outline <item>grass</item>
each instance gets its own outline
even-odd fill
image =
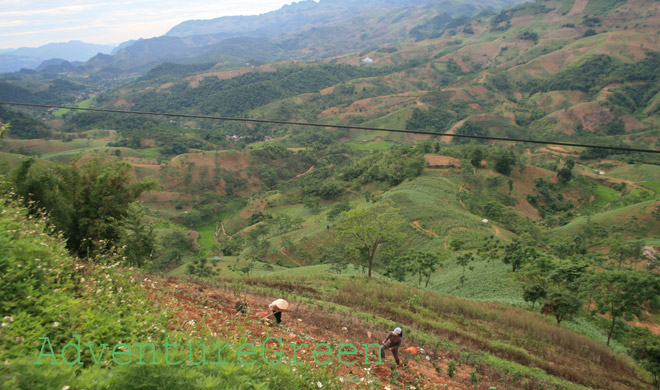
[[[499,261],[492,263],[488,261],[477,261],[472,264],[473,269],[466,269],[465,274],[466,280],[461,284],[460,279],[463,271],[461,267],[455,263],[454,257],[445,258],[443,267],[432,276],[429,285],[429,289],[439,293],[472,300],[501,303],[519,306],[525,304],[522,298],[522,288],[520,284],[512,279],[510,273],[511,267]],[[411,281],[415,283],[416,279]]]
[[[346,142],[346,144],[358,150],[373,151],[379,150],[380,151],[387,150],[391,148],[397,144],[389,141],[377,142],[361,142],[349,141],[351,142]]]
[[[215,222],[201,227],[196,228],[196,231],[201,235],[197,241],[202,251],[206,251],[211,252],[217,245],[214,234],[216,224]]]
[[[653,191],[660,194],[660,182],[641,182],[640,184],[645,187],[652,190]]]
[[[647,164],[632,164],[619,167],[605,174],[609,176],[629,180],[641,182],[660,182],[660,166]]]
[[[584,210],[594,212],[600,212],[604,208],[612,201],[619,197],[619,193],[615,190],[611,188],[597,184],[592,194],[596,197],[592,203],[585,203],[583,207]]]
[[[650,209],[655,207],[660,203],[656,200],[650,200],[598,214],[592,216],[589,221],[587,217],[578,217],[568,224],[552,230],[555,234],[568,235],[577,235],[585,229],[589,223],[595,223],[600,225],[611,231],[615,228],[618,228],[630,223],[634,222],[636,226],[634,229],[628,229],[628,233],[638,236],[644,237],[648,234],[657,232],[657,222],[650,215]]]
[[[626,3],[626,0],[590,0],[582,13],[586,15],[590,14],[597,15],[602,15],[607,13],[613,10]]]
[[[143,156],[150,158],[152,158],[152,159],[156,157],[161,149],[163,149],[160,147],[151,147],[153,148],[149,148],[141,149],[140,152]]]
[[[94,96],[92,97],[84,100],[77,103],[76,106],[82,108],[89,108],[94,104],[96,97]],[[56,118],[60,118],[64,116],[66,114],[72,110],[64,109],[58,109],[54,111],[53,111],[52,115]]]

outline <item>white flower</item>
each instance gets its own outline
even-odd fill
[[[345,380],[344,377],[340,377],[339,379],[341,383],[344,383]]]
[[[425,358],[428,362],[430,360],[430,356],[427,355]]]
[[[9,327],[9,324],[7,323],[3,323],[2,322],[1,327],[6,328],[4,327]]]
[[[323,385],[322,384],[319,380],[317,383],[317,387],[320,388],[322,388]]]
[[[58,327],[60,323],[56,321],[56,322],[53,323],[52,327]]]
[[[66,385],[62,387],[62,390],[69,390],[70,388],[70,386]]]

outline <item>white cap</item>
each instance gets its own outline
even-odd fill
[[[396,335],[400,335],[402,332],[401,328],[398,327],[394,329],[393,333],[398,334]]]

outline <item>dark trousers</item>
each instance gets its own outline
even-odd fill
[[[385,357],[385,350],[389,349],[392,353],[397,364],[398,365],[400,365],[401,364],[398,353],[398,347],[394,347],[382,346],[381,349],[381,358],[384,359]]]
[[[280,324],[281,322],[281,317],[282,313],[278,311],[278,312],[273,311],[275,312],[273,312],[277,323]]]

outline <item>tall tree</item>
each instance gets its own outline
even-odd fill
[[[363,255],[368,265],[368,276],[371,277],[374,259],[381,246],[397,243],[403,239],[403,234],[400,229],[404,221],[399,217],[395,208],[389,204],[383,203],[376,203],[366,207],[354,209],[341,214],[341,219],[335,227],[338,240],[342,241],[346,251],[356,256]]]
[[[143,265],[151,256],[155,246],[155,241],[153,229],[149,224],[145,222],[145,212],[140,202],[134,202],[129,205],[126,215],[122,220],[118,221],[119,243],[120,251],[128,263],[139,267]]]
[[[660,295],[660,278],[655,274],[646,273],[628,270],[615,270],[594,273],[590,281],[590,288],[596,309],[600,314],[610,314],[611,323],[608,335],[607,344],[608,346],[617,320],[624,317],[639,317],[645,304],[650,301],[657,299]]]

